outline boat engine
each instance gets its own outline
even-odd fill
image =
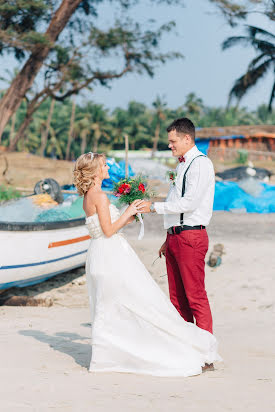
[[[51,178],[46,178],[46,179],[38,181],[35,185],[34,189],[34,193],[36,194],[40,194],[45,193],[49,194],[53,200],[60,204],[61,203],[63,202],[63,194],[62,194],[60,186],[57,181]]]

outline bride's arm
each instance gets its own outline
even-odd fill
[[[100,193],[95,200],[95,204],[97,211],[101,227],[103,232],[106,237],[110,237],[123,227],[129,223],[129,218],[139,212],[138,207],[142,200],[135,200],[126,210],[116,221],[112,223],[110,214],[109,205],[110,203],[108,198],[105,193]]]

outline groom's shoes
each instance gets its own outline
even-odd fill
[[[213,371],[215,370],[214,365],[213,363],[209,364],[206,363],[205,366],[202,367],[202,372]]]

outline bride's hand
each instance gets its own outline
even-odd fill
[[[133,216],[140,212],[139,209],[139,205],[144,201],[139,199],[138,199],[134,201],[129,205],[129,206],[126,211],[130,216]]]

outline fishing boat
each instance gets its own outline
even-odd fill
[[[28,223],[12,222],[0,222],[0,290],[9,288],[14,286],[23,287],[35,284],[45,280],[58,274],[84,265],[89,244],[90,237],[85,226],[85,218],[80,218],[65,221],[47,222],[32,222]]]
[[[81,198],[77,198],[68,206],[66,202],[67,196],[76,195],[76,189],[70,185],[59,187],[58,183],[51,177],[37,182],[34,188],[34,195],[20,197],[20,199],[0,207],[0,290],[16,286],[23,287],[39,283],[58,274],[84,265],[90,240],[88,232],[85,226],[85,220]],[[103,187],[110,199],[114,197],[108,189],[112,187],[113,182],[125,176],[125,165],[121,166],[112,160],[108,160],[110,179],[103,181]],[[61,204],[61,208],[41,209],[41,213],[34,215],[32,204],[48,203],[50,200]],[[129,165],[129,171],[132,176],[132,171]],[[12,221],[14,216],[17,221]],[[22,223],[18,219],[25,220]]]

